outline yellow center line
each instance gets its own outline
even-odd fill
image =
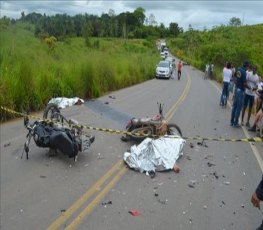
[[[48,227],[47,230],[56,230],[72,216],[89,198],[97,192],[98,193],[96,196],[80,213],[65,229],[69,230],[76,229],[98,204],[107,194],[114,185],[120,180],[127,170],[127,169],[123,163],[123,159],[121,159],[103,176],[85,193],[69,208]],[[185,98],[189,90],[191,84],[191,80],[188,74],[188,79],[187,84],[182,94],[179,99],[168,113],[167,113],[169,117],[172,116],[175,111],[179,105]],[[101,187],[115,172],[116,174],[108,183],[101,191]]]
[[[183,101],[187,95],[189,91],[191,84],[191,79],[188,73],[187,76],[187,83],[185,88],[179,99],[177,101],[167,113],[166,115],[167,119],[165,119],[169,122],[177,108]]]
[[[258,150],[254,144],[254,143],[249,142],[249,144],[256,159],[259,165],[262,172],[263,172],[263,160]],[[247,138],[251,138],[247,131],[244,127],[241,126],[242,129],[246,137]],[[213,82],[210,83],[216,88],[216,89],[219,93],[220,95],[221,91],[218,85]],[[231,105],[229,101],[227,102],[230,108],[231,108]]]
[[[115,185],[122,177],[125,173],[127,170],[126,166],[125,168],[124,166],[118,173],[97,196],[79,215],[71,222],[71,224],[66,227],[65,230],[73,230],[75,229],[82,223],[83,219],[87,217],[91,212],[106,195]]]
[[[87,201],[94,193],[99,191],[100,190],[102,185],[104,184],[107,179],[113,175],[113,173],[117,171],[122,169],[124,167],[123,160],[120,160],[104,175],[85,193],[69,208],[46,229],[49,230],[54,230],[59,228],[69,217],[83,205],[83,203]]]

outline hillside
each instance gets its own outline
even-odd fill
[[[221,78],[221,72],[225,62],[228,61],[233,62],[236,67],[242,64],[245,59],[258,66],[258,73],[261,77],[263,73],[263,23],[258,25],[234,27],[232,26],[220,26],[208,31],[200,31],[190,30],[181,34],[176,39],[169,39],[169,45],[174,54],[198,68],[204,71],[206,63],[214,63],[217,77],[220,82]]]
[[[34,36],[34,28],[31,24],[17,23],[1,29],[0,66],[0,104],[17,111],[23,111],[24,107],[29,107],[32,111],[42,109],[52,97],[73,97],[90,98],[97,97],[106,92],[129,86],[155,77],[155,66],[160,58],[154,41],[138,39],[133,40],[114,38],[89,38],[88,42],[81,37],[71,37],[67,38],[62,41],[58,41],[53,37],[48,37],[44,39],[40,39]],[[3,119],[7,118],[7,114],[0,114]]]

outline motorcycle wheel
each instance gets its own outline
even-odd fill
[[[49,103],[46,107],[44,111],[43,116],[44,119],[53,120],[59,121],[60,117],[59,115],[60,113],[60,109],[59,109],[57,104],[51,103]]]
[[[182,133],[180,127],[178,125],[174,124],[168,124],[168,128],[167,133],[169,135],[177,135],[182,137]]]
[[[137,128],[133,129],[130,131],[131,133],[130,137],[135,141],[142,141],[148,136],[153,135],[153,131],[151,127],[139,127],[141,128]],[[135,134],[140,134],[145,135],[147,136],[138,136]]]

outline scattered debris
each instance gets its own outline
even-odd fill
[[[188,160],[192,160],[190,156],[186,156],[187,161]]]
[[[151,178],[154,178],[156,175],[155,171],[149,171],[148,173]]]
[[[204,141],[203,139],[202,142],[197,142],[197,145],[206,147],[207,149],[208,146]]]
[[[167,199],[165,200],[157,199],[159,203],[166,205],[165,204],[169,201]]]
[[[116,99],[116,97],[111,95],[110,94],[109,98],[114,99]]]
[[[229,185],[231,183],[229,181],[225,181],[224,183],[225,185]]]
[[[97,158],[97,159],[101,159],[105,158],[101,156],[101,153],[96,154],[98,155]]]
[[[160,195],[157,193],[155,193],[154,196],[157,197]]]
[[[189,183],[188,186],[188,187],[192,188],[196,188],[195,187],[194,185]]]
[[[111,205],[112,203],[112,201],[107,201],[109,202],[102,202],[101,205],[106,206],[107,205]]]
[[[4,147],[7,147],[11,145],[11,142],[4,144]]]
[[[245,207],[244,204],[241,204],[241,207],[244,208]]]
[[[215,166],[215,164],[208,162],[207,163],[208,167]]]
[[[191,143],[188,145],[192,148],[194,148],[194,144],[192,143]]]
[[[222,201],[222,204],[225,205],[225,203],[226,202]]]
[[[129,209],[129,213],[134,216],[138,216],[142,213],[140,211],[135,209],[131,209],[130,211]]]
[[[46,178],[46,176],[42,175],[40,175],[40,178]]]
[[[66,212],[66,209],[62,209],[60,210],[61,212],[62,213]]]
[[[219,177],[216,171],[212,173],[214,174],[212,175],[214,175],[217,180]]]

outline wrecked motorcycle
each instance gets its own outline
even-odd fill
[[[59,151],[66,155],[70,158],[74,158],[74,161],[77,161],[78,152],[83,152],[88,149],[95,139],[95,137],[91,135],[84,134],[83,127],[78,125],[78,122],[72,119],[68,119],[60,113],[59,107],[55,104],[48,104],[44,111],[43,120],[38,121],[30,122],[28,116],[24,116],[24,126],[28,131],[27,136],[21,158],[23,157],[23,153],[26,152],[26,156],[28,160],[29,147],[32,136],[35,143],[38,147],[46,148],[50,148],[50,150],[55,152]]]
[[[132,118],[128,123],[126,126],[126,131],[130,133],[125,135],[121,137],[122,142],[123,141],[127,141],[130,139],[136,141],[142,141],[147,137],[169,135],[175,135],[182,136],[182,134],[181,130],[179,126],[173,123],[169,123],[164,119],[163,112],[163,104],[159,103],[159,114],[155,115],[151,117],[137,118]]]

